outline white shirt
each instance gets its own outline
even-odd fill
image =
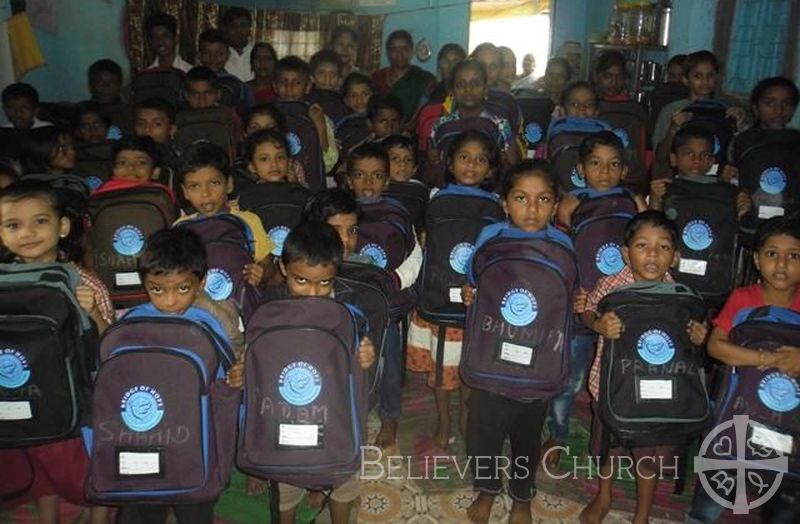
[[[192,64],[190,64],[184,60],[182,58],[179,54],[176,54],[174,61],[173,59],[172,67],[179,70],[183,71],[185,73],[194,67]],[[146,69],[154,69],[159,68],[158,58],[154,59],[156,60]]]
[[[34,116],[33,123],[31,129],[55,125],[51,122],[41,120]],[[13,124],[9,123],[5,123],[0,127],[7,128],[14,128]]]
[[[254,42],[250,42],[243,50],[241,54],[237,52],[234,48],[229,46],[229,58],[225,66],[225,70],[238,78],[243,82],[251,81],[254,77],[251,66],[250,59],[251,52],[254,46]]]

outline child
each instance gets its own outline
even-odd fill
[[[123,81],[123,74],[122,69],[115,61],[108,59],[101,59],[91,64],[88,70],[88,83],[91,96],[91,100],[99,104],[119,104],[123,103],[121,92]]]
[[[9,122],[2,127],[12,127],[18,130],[28,130],[53,124],[38,119],[39,105],[39,95],[36,89],[29,84],[20,82],[8,85],[3,90],[1,95],[3,110],[6,117]]]
[[[402,101],[392,94],[372,96],[367,105],[367,114],[368,126],[372,136],[367,140],[378,140],[399,133],[403,119]]]
[[[148,136],[155,141],[164,167],[176,172],[180,165],[180,154],[174,142],[174,137],[177,130],[175,108],[168,102],[160,98],[148,98],[137,104],[135,108],[135,135],[140,136]],[[165,177],[162,181],[166,182]]]
[[[229,387],[240,388],[243,383],[243,360],[244,346],[243,337],[239,330],[239,317],[234,305],[228,301],[214,301],[203,291],[207,267],[205,246],[196,234],[183,228],[161,230],[148,238],[147,245],[139,261],[139,273],[150,302],[161,313],[169,315],[182,315],[191,305],[207,311],[219,320],[237,357],[237,363],[228,372],[226,380]],[[117,524],[152,523],[165,523],[171,507],[179,524],[212,524],[215,501],[201,503],[168,505],[157,504],[130,504],[120,506],[117,517]]]
[[[358,57],[359,45],[359,32],[350,26],[341,25],[334,28],[331,38],[331,47],[338,55],[342,64],[342,69],[341,75],[344,79],[353,72],[358,70],[356,63]]]
[[[45,183],[34,181],[21,181],[4,189],[0,197],[0,215],[3,219],[0,235],[4,247],[18,263],[46,263],[65,262],[73,266],[80,276],[81,281],[75,292],[79,305],[92,318],[100,334],[114,321],[115,313],[107,290],[96,275],[75,264],[80,258],[79,248],[81,240],[72,229],[70,220],[59,203],[53,190]],[[64,497],[74,503],[86,505],[83,492],[83,485],[88,466],[88,460],[81,439],[76,438],[49,444],[25,448],[34,474],[34,480],[29,493],[35,499],[40,524],[58,523],[58,496]],[[92,508],[92,523],[99,524],[106,521],[106,508]]]
[[[250,89],[254,104],[263,104],[271,102],[275,98],[274,83],[274,72],[277,61],[277,55],[272,45],[266,42],[256,42],[250,53],[250,64],[253,74],[253,79],[247,82],[246,86]]]
[[[312,79],[315,87],[319,89],[334,91],[338,91],[342,82],[342,63],[338,54],[332,50],[323,49],[311,56],[310,63],[310,67]]]
[[[242,219],[249,228],[253,236],[255,262],[243,266],[243,272],[248,283],[254,286],[261,285],[267,270],[274,268],[271,262],[270,252],[274,249],[274,245],[266,233],[258,216],[250,212],[232,209],[228,205],[228,195],[233,189],[233,180],[230,175],[227,155],[220,147],[209,143],[199,143],[191,146],[185,151],[182,160],[182,166],[178,174],[183,195],[196,211],[195,213],[179,218],[176,223],[201,217],[209,217],[224,213],[230,213]]]
[[[546,67],[544,76],[533,84],[536,89],[541,91],[552,99],[554,103],[558,104],[564,88],[572,77],[573,72],[569,63],[566,59],[559,57],[553,57],[548,60]]]
[[[358,226],[362,213],[361,209],[352,193],[340,188],[330,188],[317,193],[308,201],[303,214],[303,221],[318,222],[325,222],[336,230],[342,242],[345,261],[367,264],[373,264],[373,259],[368,256],[359,254],[355,251],[358,240]]]
[[[185,86],[185,99],[190,109],[201,109],[218,106],[222,95],[217,76],[211,68],[204,66],[196,66],[188,71],[184,80]]]
[[[508,522],[531,522],[531,501],[536,493],[534,476],[539,457],[542,427],[547,411],[547,400],[523,402],[499,396],[477,388],[470,393],[467,427],[467,455],[473,457],[492,457],[495,466],[480,465],[480,459],[472,459],[471,466],[474,477],[473,485],[478,495],[466,513],[472,522],[488,523],[494,498],[503,490],[501,470],[505,469],[496,465],[503,453],[503,443],[507,435],[510,439],[512,456],[507,464],[513,464],[507,490],[513,502]],[[503,207],[508,216],[508,223],[488,225],[484,228],[476,241],[475,250],[500,227],[513,227],[528,233],[550,229],[558,201],[557,183],[547,162],[542,160],[526,160],[508,172],[502,183]],[[461,289],[464,306],[471,306],[479,290],[467,284]]]
[[[598,417],[596,403],[601,394],[600,367],[603,348],[603,338],[614,339],[619,338],[624,326],[617,315],[612,311],[599,316],[597,312],[600,300],[619,287],[636,282],[673,282],[668,270],[676,266],[679,259],[677,227],[661,211],[649,210],[638,214],[625,226],[623,256],[626,267],[616,275],[603,277],[588,295],[582,290],[575,299],[575,311],[581,315],[585,324],[600,335],[594,360],[589,373],[588,384],[593,401],[594,418],[592,423],[591,452],[592,456],[599,456],[601,448],[602,423]],[[599,474],[599,491],[593,500],[581,513],[580,520],[585,523],[600,523],[608,512],[611,505],[614,470],[617,456],[621,454],[631,455],[636,463],[636,507],[633,523],[640,524],[648,522],[649,516],[658,479],[658,471],[652,471],[656,464],[673,463],[685,451],[675,446],[653,446],[628,449],[616,448],[610,450],[607,456],[601,458]],[[706,326],[690,319],[686,327],[691,341],[698,346],[704,344],[708,331]]]
[[[302,101],[309,92],[311,87],[311,73],[309,65],[298,56],[287,56],[277,62],[275,78],[275,89],[279,100],[296,101]],[[325,114],[322,108],[317,104],[312,104],[308,110],[308,115],[316,127],[322,152],[324,165],[326,173],[331,171],[337,163],[339,154],[336,145],[333,122]]]
[[[562,117],[597,118],[598,114],[597,94],[592,86],[588,82],[582,81],[576,81],[568,85],[562,92],[554,114],[555,117]]]
[[[415,177],[417,168],[417,156],[414,142],[410,138],[397,134],[393,134],[380,142],[386,150],[389,160],[389,172],[390,182],[396,182],[400,183],[408,181]]]
[[[226,70],[226,64],[230,56],[230,49],[222,32],[216,29],[208,29],[200,34],[198,42],[198,54],[200,64],[212,70],[219,80],[220,85],[224,84],[231,98],[225,103],[242,111],[252,104],[249,98],[250,93],[241,80]]]
[[[146,17],[144,24],[144,34],[155,58],[153,63],[146,70],[159,69],[176,69],[185,73],[191,69],[192,65],[182,59],[177,50],[176,36],[178,27],[177,21],[173,16],[163,12],[159,12]]]
[[[261,130],[274,130],[280,133],[285,137],[286,125],[283,115],[271,104],[261,104],[251,108],[246,115],[243,121],[245,139],[248,139]],[[291,182],[296,182],[307,187],[304,167],[298,158],[290,156],[289,161],[287,180]],[[245,159],[248,165],[251,161],[245,150]]]
[[[708,354],[730,366],[764,369],[774,368],[793,377],[800,377],[800,348],[785,346],[773,352],[750,349],[731,343],[728,338],[734,319],[742,309],[751,307],[774,306],[800,311],[800,229],[800,223],[796,218],[776,217],[762,223],[755,235],[753,260],[760,275],[759,283],[735,289],[715,319],[708,343]],[[792,496],[785,500],[783,495],[790,495],[788,489],[780,491],[768,501],[761,510],[762,522],[796,522],[798,507]],[[687,522],[698,523],[712,523],[718,520],[724,508],[711,499],[698,482],[692,506],[687,516]]]
[[[437,344],[437,334],[442,331],[438,325],[425,321],[416,313],[412,316],[407,343],[407,368],[411,371],[428,373],[428,386],[435,389],[435,397],[438,420],[433,439],[438,448],[445,450],[455,439],[450,435],[451,421],[449,408],[451,392],[460,390],[460,406],[459,427],[462,435],[466,435],[467,419],[467,400],[470,392],[459,380],[458,370],[463,336],[463,328],[446,327],[445,334],[444,361],[440,363],[434,361]],[[481,188],[498,162],[498,154],[493,142],[485,135],[477,131],[468,131],[458,136],[452,143],[448,152],[446,163],[452,184],[477,188]],[[443,367],[441,385],[436,384],[436,365]],[[425,243],[425,234],[421,243]]]
[[[362,113],[366,112],[369,99],[370,99],[374,91],[370,77],[360,72],[353,72],[346,76],[342,86],[342,90],[345,104],[352,113]]]
[[[343,249],[339,236],[333,228],[324,223],[314,222],[304,222],[294,228],[287,237],[279,264],[279,268],[285,279],[286,285],[279,294],[291,296],[312,296],[333,297],[333,290],[337,274],[342,263]],[[334,524],[343,524],[348,522],[352,503],[360,495],[360,481],[355,477],[332,489],[329,505],[331,520]],[[280,495],[280,523],[294,523],[295,510],[307,490],[282,483],[279,485]],[[361,342],[358,356],[361,369],[366,371],[375,361],[375,351],[372,341],[366,336]]]
[[[256,177],[258,182],[289,182],[289,151],[285,136],[276,129],[262,129],[249,136],[245,144],[245,157],[248,162],[248,170]]]
[[[112,125],[109,119],[102,112],[100,107],[96,102],[90,101],[86,101],[77,105],[73,117],[73,131],[76,142],[89,144],[96,143],[101,143],[107,140],[116,140],[122,138],[122,131],[116,126]]]
[[[605,51],[598,56],[594,69],[593,76],[593,83],[599,99],[614,102],[631,100],[629,94],[625,92],[625,83],[627,79],[626,60],[624,55],[617,51]]]
[[[75,168],[76,156],[70,133],[54,126],[46,126],[34,129],[27,133],[20,144],[20,163],[24,174],[39,173],[50,173],[57,174],[70,173]]]

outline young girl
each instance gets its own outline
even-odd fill
[[[276,129],[265,129],[256,132],[249,137],[245,145],[245,157],[248,161],[248,169],[260,182],[287,182],[289,177],[289,155],[288,146],[285,136]]]
[[[271,104],[261,104],[251,108],[247,114],[243,122],[246,139],[258,131],[263,130],[276,130],[284,134],[286,130],[285,120],[282,114]],[[303,165],[298,158],[290,156],[289,161],[287,180],[292,182],[296,182],[307,187]],[[246,156],[248,162],[250,162],[250,156]]]
[[[114,321],[114,312],[107,289],[96,275],[75,264],[80,258],[79,250],[80,242],[71,228],[71,222],[57,201],[56,196],[46,183],[24,180],[6,188],[0,196],[0,215],[3,219],[0,234],[3,244],[13,261],[21,263],[46,263],[65,262],[73,266],[80,275],[81,283],[76,289],[76,297],[80,305],[94,321],[100,333]],[[34,482],[28,494],[35,498],[40,523],[58,523],[58,496],[64,497],[74,503],[86,505],[83,493],[83,485],[88,463],[81,439],[76,438],[54,443],[26,448],[34,474]],[[106,508],[92,508],[92,522],[98,524],[106,520]]]
[[[250,89],[257,104],[262,104],[270,102],[275,98],[275,93],[273,84],[274,80],[274,72],[275,66],[278,60],[277,55],[273,47],[268,42],[258,42],[253,47],[250,54],[250,63],[254,78],[246,83],[247,87]]]
[[[767,306],[775,306],[800,311],[800,221],[795,218],[776,217],[761,223],[754,240],[754,261],[760,276],[759,283],[735,289],[713,322],[714,327],[709,338],[708,347],[709,355],[730,366],[743,367],[756,367],[760,369],[775,369],[796,378],[800,376],[800,348],[785,346],[774,352],[766,352],[735,345],[728,340],[728,334],[733,326],[733,321],[739,311],[745,308]],[[797,522],[800,509],[788,494],[788,489],[773,496],[761,510],[762,522]],[[687,522],[699,523],[716,522],[725,509],[712,500],[698,482]]]
[[[626,57],[621,53],[613,50],[604,52],[597,58],[593,73],[593,83],[598,95],[601,100],[610,101],[628,101],[632,99],[629,94],[625,92],[625,83],[627,78],[626,65]]]
[[[555,117],[562,117],[597,118],[598,114],[598,96],[591,84],[584,81],[577,81],[568,85],[562,92],[554,114]]]
[[[536,492],[534,473],[539,459],[542,428],[549,403],[545,400],[523,402],[501,396],[477,388],[470,394],[467,430],[467,456],[493,459],[486,462],[476,458],[471,463],[474,479],[473,484],[478,495],[466,513],[472,522],[488,523],[494,497],[503,491],[502,476],[508,476],[508,470],[498,466],[499,458],[503,453],[503,444],[507,435],[510,439],[512,454],[507,464],[513,464],[508,482],[508,492],[513,502],[509,522],[531,522],[530,503]],[[511,227],[529,233],[551,228],[558,201],[557,182],[545,160],[526,160],[507,173],[502,184],[503,207],[508,217],[507,223],[486,226],[476,241],[474,254],[485,240],[495,235],[498,229]],[[469,307],[474,301],[477,289],[467,284],[462,287],[463,303]],[[554,234],[562,235],[553,229]]]
[[[459,427],[462,435],[466,435],[467,411],[466,403],[470,391],[460,383],[458,372],[463,332],[461,328],[447,327],[444,331],[445,335],[444,362],[440,364],[443,368],[441,385],[436,386],[436,368],[437,364],[434,360],[437,346],[437,337],[441,327],[424,320],[415,312],[410,323],[407,346],[407,368],[411,371],[428,373],[428,386],[435,389],[435,395],[438,423],[433,439],[437,448],[446,449],[455,439],[450,435],[451,423],[449,407],[450,395],[453,391],[460,390],[460,408]],[[496,148],[487,136],[477,131],[468,131],[458,136],[452,143],[447,155],[450,183],[457,185],[480,188],[484,185],[498,162]],[[424,245],[426,237],[423,233],[420,243]],[[437,192],[434,188],[432,195]]]
[[[31,130],[20,143],[20,158],[23,174],[39,173],[51,173],[55,174],[70,173],[75,167],[76,156],[70,133],[55,126],[46,126]]]

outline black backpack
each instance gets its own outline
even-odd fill
[[[310,104],[316,104],[320,105],[327,116],[336,124],[349,113],[349,108],[345,105],[342,94],[336,91],[325,89],[320,89],[314,88],[308,94],[305,99]]]
[[[733,288],[735,274],[734,270],[738,240],[738,220],[736,208],[737,187],[718,181],[714,177],[698,176],[694,177],[677,177],[668,187],[663,206],[665,214],[676,223],[680,236],[680,247],[681,258],[679,267],[672,272],[677,281],[685,284],[699,292],[711,306],[720,306]]]
[[[623,182],[624,186],[639,194],[645,194],[649,192],[648,184],[649,180],[645,167],[645,161],[643,157],[645,146],[644,142],[647,124],[647,115],[643,106],[635,100],[612,102],[600,100],[598,108],[599,112],[598,118],[608,123],[615,128],[615,132],[622,140],[630,155],[628,159],[628,173]]]
[[[311,194],[309,190],[301,185],[296,183],[266,182],[254,182],[242,177],[239,186],[239,205],[241,209],[253,212],[259,217],[265,231],[275,245],[272,254],[277,257],[281,255],[284,241],[293,227],[300,223],[303,210]]]
[[[539,94],[533,93],[515,96],[517,102],[521,110],[524,124],[523,135],[524,140],[529,153],[537,148],[546,138],[546,132],[550,124],[555,105],[551,98],[543,94]]]
[[[699,126],[714,135],[713,153],[715,157],[716,172],[720,173],[727,162],[728,149],[736,131],[736,123],[734,118],[726,116],[727,106],[719,101],[709,100],[698,100],[685,107],[682,112],[692,112],[692,118],[685,125]]]
[[[586,188],[586,181],[579,173],[576,167],[579,161],[578,149],[583,139],[590,135],[598,132],[611,130],[610,126],[604,121],[595,119],[572,117],[564,117],[552,121],[547,131],[547,155],[560,186],[565,192]]]
[[[133,102],[137,104],[149,98],[160,98],[170,103],[173,107],[177,109],[179,97],[183,86],[183,79],[184,75],[182,71],[174,68],[164,70],[154,70],[141,72],[133,76],[131,83],[131,87]]]
[[[65,264],[2,264],[0,268],[0,383],[0,447],[19,447],[37,445],[73,437],[87,412],[91,383],[90,373],[96,369],[97,333],[94,325],[78,303],[74,293],[81,280],[75,269]]]
[[[501,148],[501,135],[497,124],[494,120],[481,116],[476,117],[456,118],[442,117],[447,119],[439,125],[434,127],[433,136],[431,140],[431,147],[435,147],[441,156],[441,160],[437,164],[425,163],[425,179],[433,185],[442,187],[446,177],[446,171],[447,165],[445,157],[451,143],[463,133],[469,130],[479,131],[486,135],[491,143]]]
[[[325,170],[319,136],[316,126],[309,116],[309,104],[301,101],[276,101],[274,104],[284,117],[286,122],[287,140],[290,155],[299,159],[303,166],[308,186],[312,191],[317,191],[326,187],[325,176]]]
[[[178,113],[176,119],[177,132],[175,136],[176,146],[181,150],[198,141],[207,141],[219,146],[231,156],[235,150],[236,137],[234,136],[236,115],[231,108],[226,106],[216,106],[199,109],[188,109]]]
[[[369,201],[363,200],[359,203],[362,213],[359,223],[359,231],[356,251],[361,255],[371,257],[379,267],[389,270],[396,270],[410,254],[415,244],[415,239],[412,219],[406,208],[399,202],[390,198],[381,198]]]
[[[76,161],[73,173],[80,176],[85,179],[92,191],[96,190],[102,183],[110,179],[114,166],[113,150],[114,144],[113,140],[92,144],[80,144],[75,146]]]
[[[603,454],[616,445],[631,447],[659,445],[685,445],[699,436],[711,421],[711,406],[705,383],[705,350],[691,343],[686,328],[688,320],[705,321],[706,308],[700,296],[683,284],[639,282],[616,290],[605,297],[599,304],[598,315],[614,311],[624,325],[621,337],[614,340],[604,339],[601,364],[599,413],[604,425]]]
[[[424,227],[425,211],[429,199],[430,189],[425,184],[418,180],[414,179],[410,179],[404,182],[390,181],[388,188],[383,192],[383,196],[392,198],[400,202],[408,211],[411,217],[412,222],[419,232]]]

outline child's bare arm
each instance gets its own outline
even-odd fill
[[[309,116],[316,127],[320,142],[320,148],[323,152],[327,150],[329,146],[328,141],[325,114],[321,106],[314,104],[309,107]]]
[[[364,337],[361,341],[358,352],[358,356],[360,367],[363,369],[369,369],[374,363],[376,358],[374,345],[369,337]]]
[[[687,324],[687,333],[692,343],[698,346],[702,346],[705,343],[708,336],[708,324],[705,322],[698,322],[694,320],[690,320]]]
[[[624,326],[620,318],[613,312],[608,312],[595,319],[591,326],[592,329],[604,337],[610,339],[619,339],[624,329]]]
[[[98,304],[95,298],[94,292],[90,286],[81,285],[76,287],[75,293],[77,301],[81,307],[92,319],[95,322],[99,335],[110,325],[103,317]]]
[[[740,191],[737,195],[736,201],[737,217],[739,219],[746,215],[752,208],[753,202],[749,195],[745,191]]]
[[[462,286],[461,295],[463,304],[467,307],[471,306],[474,302],[476,292],[476,288],[467,283]]]
[[[226,378],[226,382],[228,386],[238,389],[244,385],[244,354],[241,354],[234,365],[229,369]]]
[[[587,305],[588,295],[587,291],[582,288],[576,293],[573,302],[573,309],[575,313],[582,316],[587,313]]]
[[[652,180],[650,186],[650,196],[649,209],[656,210],[661,210],[663,207],[663,198],[666,192],[668,186],[672,181],[672,179],[666,178]]]
[[[557,211],[557,219],[559,223],[565,226],[571,226],[571,217],[574,211],[580,203],[576,197],[570,194],[563,195],[564,196],[559,204]]]
[[[260,264],[256,263],[246,264],[243,270],[243,272],[245,279],[250,285],[255,286],[259,286],[264,279],[266,272],[265,267]]]
[[[637,210],[637,212],[642,212],[648,209],[648,207],[643,196],[638,194],[634,194],[634,200],[636,204]]]
[[[718,327],[714,327],[709,337],[708,348],[709,355],[731,366],[769,367],[773,367],[778,354],[743,347],[730,342],[726,333]]]
[[[782,372],[795,377],[800,376],[800,348],[792,346],[782,346],[777,349],[775,361],[773,365]]]

